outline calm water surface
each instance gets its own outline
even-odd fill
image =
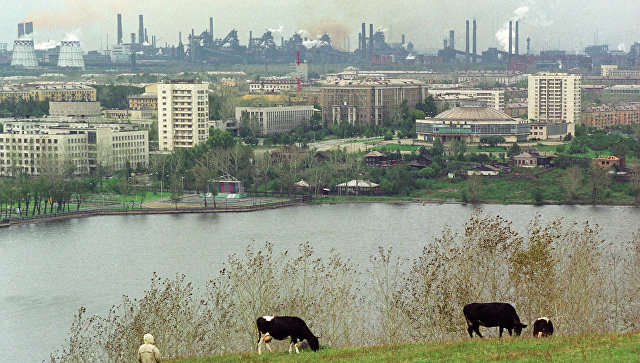
[[[456,231],[474,212],[474,207],[465,205],[375,204],[342,204],[307,206],[245,213],[221,214],[122,216],[98,217],[15,227],[0,230],[0,362],[37,362],[48,359],[50,353],[63,345],[75,314],[80,307],[87,307],[87,315],[105,315],[110,306],[120,303],[122,295],[139,298],[148,286],[154,270],[161,277],[173,277],[177,273],[183,274],[199,288],[215,276],[230,254],[243,251],[247,244],[263,245],[267,241],[272,242],[277,250],[296,250],[299,244],[308,240],[320,254],[334,248],[343,256],[365,267],[378,246],[393,246],[395,254],[411,257],[420,254],[424,245],[440,234],[446,224]],[[488,205],[482,207],[482,214],[497,215],[514,222],[515,230],[522,231],[536,214],[545,222],[564,217],[566,222],[597,222],[604,228],[601,237],[609,241],[627,241],[640,226],[640,209],[631,207],[549,206],[543,207]]]

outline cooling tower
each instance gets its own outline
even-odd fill
[[[14,43],[12,59],[11,66],[20,66],[26,68],[37,68],[38,64],[34,48],[34,40],[15,40]]]
[[[60,50],[58,60],[58,67],[80,68],[84,69],[85,66],[81,47],[79,41],[61,41]]]

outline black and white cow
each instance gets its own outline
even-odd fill
[[[554,331],[553,325],[550,319],[543,317],[536,320],[533,325],[533,337],[547,337],[552,335]]]
[[[490,327],[499,327],[499,336],[502,337],[503,331],[506,328],[511,336],[514,330],[516,336],[520,336],[522,329],[528,326],[521,323],[514,307],[507,303],[501,303],[495,302],[493,303],[472,303],[467,305],[462,309],[468,326],[468,333],[472,339],[474,331],[481,339],[482,337],[479,331],[479,326]]]
[[[313,351],[317,351],[319,348],[318,338],[312,334],[306,324],[301,318],[292,316],[265,316],[258,318],[256,322],[259,334],[258,353],[261,354],[261,344],[264,342],[269,351],[272,351],[268,343],[273,339],[279,340],[283,340],[290,337],[291,341],[289,348],[289,353],[293,352],[291,347],[295,347],[296,353],[300,353],[298,349],[302,341],[306,339],[310,347]]]

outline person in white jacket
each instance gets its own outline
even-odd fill
[[[144,344],[140,346],[138,352],[137,356],[140,363],[156,363],[161,362],[161,357],[160,353],[158,349],[154,344],[154,339],[153,335],[147,333],[143,336],[143,340]]]

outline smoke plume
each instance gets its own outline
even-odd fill
[[[345,41],[349,37],[350,30],[348,26],[342,23],[329,19],[325,19],[323,20],[315,21],[311,23],[305,24],[303,28],[307,30],[311,38],[319,39],[326,32],[331,38],[334,48],[342,49]]]

